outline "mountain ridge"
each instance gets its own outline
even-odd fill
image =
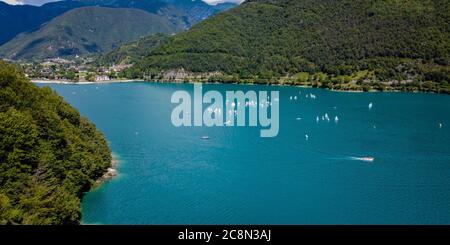
[[[140,9],[148,12],[151,14],[156,14],[164,17],[171,21],[173,25],[177,26],[177,29],[186,29],[190,27],[194,24],[212,15],[229,8],[231,6],[222,7],[212,6],[207,4],[202,1],[180,0],[150,0],[144,1],[122,0],[65,0],[67,1],[50,2],[39,7],[28,5],[9,5],[3,2],[0,3],[0,28],[2,31],[0,34],[0,45],[5,44],[21,33],[24,35],[37,30],[53,19],[66,13],[74,9],[82,7],[92,7],[127,8]]]

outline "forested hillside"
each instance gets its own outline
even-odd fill
[[[219,71],[236,79],[270,83],[284,82],[298,84],[304,83],[340,89],[350,84],[364,84],[382,89],[383,84],[419,87],[432,90],[448,89],[449,75],[450,30],[450,3],[446,0],[364,0],[360,1],[346,0],[250,0],[233,9],[217,15],[196,25],[188,31],[172,37],[167,44],[157,47],[148,55],[139,61],[134,68],[134,74],[140,74],[144,71],[156,69],[163,71],[183,68],[188,71],[197,72],[206,72]]]
[[[136,41],[123,45],[121,47],[114,50],[105,55],[101,56],[97,61],[100,65],[123,64],[130,64],[135,62],[139,60],[139,57],[145,56],[151,53],[154,48],[167,42],[169,38],[169,35],[158,33],[140,39]]]
[[[89,190],[95,180],[102,176],[111,163],[111,153],[104,137],[87,119],[80,117],[79,113],[49,88],[39,88],[32,84],[13,66],[0,61],[0,214],[0,224],[78,224],[80,220],[80,199],[84,191]]]

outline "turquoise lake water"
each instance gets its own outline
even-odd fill
[[[95,85],[49,85],[95,124],[106,136],[114,153],[119,160],[119,176],[87,194],[82,202],[82,221],[86,224],[450,224],[450,95],[398,93],[348,93],[293,87],[226,85],[203,85],[203,91],[216,90],[223,92],[229,90],[280,90],[280,132],[276,138],[259,138],[260,129],[252,127],[174,127],[171,123],[171,112],[176,105],[170,103],[172,93],[178,90],[193,90],[192,84],[122,83]],[[375,157],[374,162],[365,162],[355,158],[367,156]],[[330,122],[320,119],[326,113],[330,116]],[[306,98],[309,93],[316,95],[316,99]],[[373,108],[369,111],[368,104],[373,102]],[[297,96],[297,100],[290,100],[290,96]],[[339,123],[334,122],[335,116],[339,117]],[[201,140],[206,134],[210,140]]]

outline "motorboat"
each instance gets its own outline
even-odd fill
[[[368,162],[373,162],[374,161],[374,157],[363,157],[361,158],[360,159],[360,160]]]

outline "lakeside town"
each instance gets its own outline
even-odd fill
[[[220,72],[204,72],[196,73],[187,71],[183,68],[147,74],[144,71],[141,75],[133,74],[129,75],[133,64],[118,64],[112,63],[108,65],[100,64],[95,56],[74,56],[76,57],[64,58],[59,57],[46,59],[39,61],[20,61],[4,60],[16,64],[21,67],[26,77],[35,82],[59,82],[63,83],[116,82],[139,81],[148,80],[160,82],[164,81],[175,82],[181,82],[224,83],[264,84],[277,85],[299,86],[328,89],[339,91],[362,92],[388,91],[421,92],[434,92],[448,94],[450,93],[450,88],[447,82],[438,83],[431,81],[426,81],[421,83],[411,78],[404,80],[399,80],[380,81],[375,77],[373,72],[366,71],[360,71],[350,75],[330,76],[321,72],[312,74],[304,72],[282,77],[273,77],[269,79],[255,78],[240,79],[236,76],[224,74]],[[411,76],[409,73],[404,76]]]
[[[26,76],[34,80],[40,80],[44,81],[48,80],[52,80],[72,82],[102,82],[114,80],[121,80],[121,78],[126,77],[122,73],[125,69],[130,67],[132,65],[120,65],[112,64],[109,66],[99,66],[95,64],[95,58],[89,57],[81,57],[77,56],[72,59],[59,58],[61,57],[46,59],[40,62],[36,61],[22,62],[16,62],[23,70]]]

